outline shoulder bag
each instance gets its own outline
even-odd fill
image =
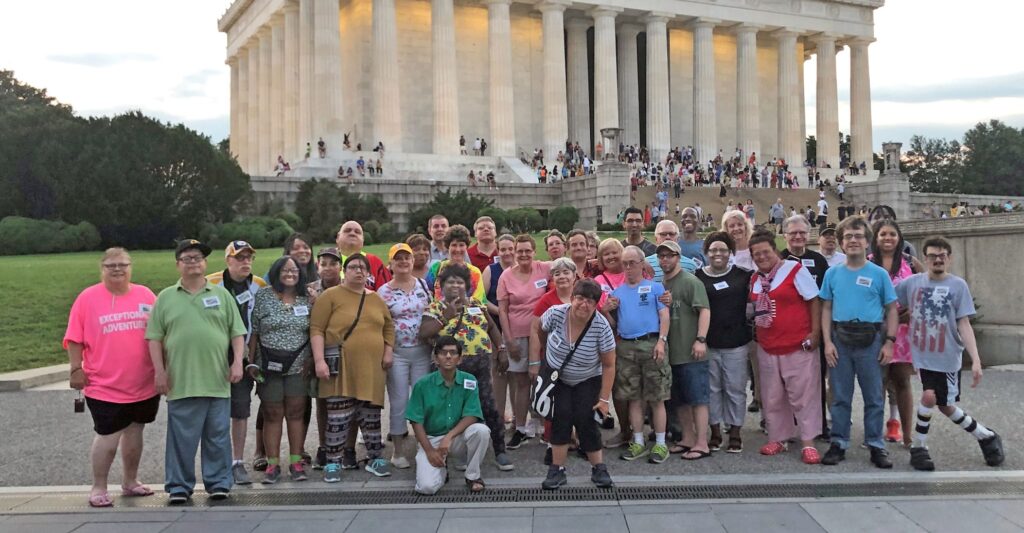
[[[559,377],[569,363],[590,327],[594,319],[595,312],[580,333],[558,370],[549,367],[545,359],[535,380],[531,398],[530,407],[539,415],[548,420],[552,419],[554,408],[554,390],[558,383]],[[569,321],[569,316],[567,311],[565,320]]]

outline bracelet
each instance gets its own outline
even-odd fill
[[[528,364],[528,366],[539,366],[543,363],[540,361],[530,361]]]
[[[84,369],[81,367],[78,367],[70,369],[69,374],[72,374],[77,371],[81,371]]]
[[[599,398],[599,401],[608,404],[610,404],[610,400],[602,398]]]

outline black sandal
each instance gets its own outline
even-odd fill
[[[740,436],[736,435],[730,435],[727,448],[725,453],[730,453],[737,454],[742,452],[742,440]]]
[[[467,486],[472,493],[480,493],[484,491],[486,487],[485,483],[481,478],[473,480],[467,479],[465,481]]]

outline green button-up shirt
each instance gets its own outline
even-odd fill
[[[425,376],[414,385],[406,410],[406,416],[409,421],[423,425],[428,436],[443,436],[456,426],[461,419],[467,416],[474,416],[479,420],[483,420],[482,412],[476,380],[472,374],[456,370],[455,380],[449,388],[439,370]]]

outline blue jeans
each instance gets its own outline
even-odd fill
[[[848,449],[850,439],[852,401],[855,377],[861,389],[864,406],[864,442],[870,446],[884,449],[883,433],[884,413],[884,394],[882,384],[881,366],[878,359],[882,343],[881,333],[876,333],[874,341],[868,347],[856,348],[840,342],[833,330],[832,341],[836,347],[838,358],[837,365],[829,370],[829,379],[833,396],[831,407],[832,423],[831,435],[832,443],[839,444],[842,449]]]
[[[195,484],[195,456],[201,442],[202,446],[201,464],[204,485],[207,492],[217,489],[230,490],[233,484],[232,468],[232,452],[230,436],[230,398],[191,397],[167,401],[168,422],[165,457],[165,489],[169,494],[178,493],[192,494]]]

